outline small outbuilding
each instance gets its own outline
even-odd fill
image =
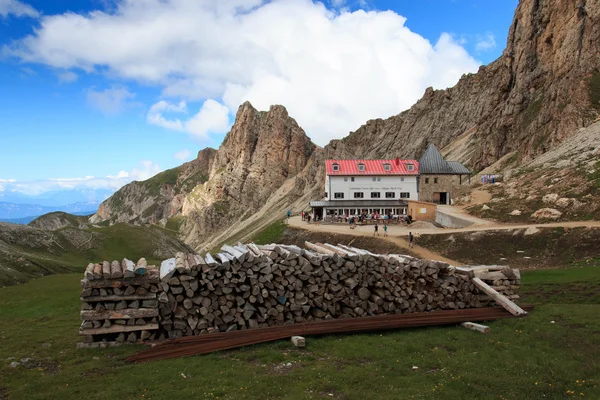
[[[433,203],[413,200],[408,200],[408,215],[412,216],[413,221],[435,221],[436,217],[437,205]]]

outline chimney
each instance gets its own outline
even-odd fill
[[[398,156],[397,158],[396,156],[395,161],[396,166],[399,166],[399,161],[400,161]]]

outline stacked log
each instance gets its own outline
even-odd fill
[[[207,254],[205,258],[192,254],[178,253],[175,258],[164,262],[161,271],[161,286],[167,295],[161,295],[161,324],[167,337],[171,338],[215,332],[240,330],[316,320],[370,316],[388,313],[405,313],[490,306],[495,304],[494,300],[480,291],[471,281],[470,276],[443,262],[422,260],[403,255],[379,255],[363,250],[340,245],[316,244],[306,242],[307,249],[284,245],[224,245],[216,255]],[[518,284],[517,280],[503,279],[506,288],[497,286],[500,292],[510,294]]]
[[[159,270],[153,266],[147,266],[147,261],[143,258],[136,263],[126,259],[119,261],[91,263],[87,266],[81,285],[82,289],[80,296],[81,304],[81,310],[80,315],[82,322],[79,332],[85,342],[79,347],[92,347],[114,345],[126,342],[134,343],[140,340],[152,340],[156,338],[156,332],[159,328],[158,317]]]
[[[159,271],[142,259],[136,263],[126,260],[121,262],[89,264],[82,282],[82,333],[90,342],[107,341],[119,342],[170,338],[324,320],[392,314],[484,307],[511,303],[509,299],[519,298],[515,293],[520,283],[520,271],[498,266],[454,267],[442,262],[417,259],[406,255],[378,254],[348,246],[305,242],[305,248],[287,245],[225,245],[214,255],[208,253],[204,256],[180,252],[173,258],[163,261]],[[520,312],[517,305],[514,313]]]

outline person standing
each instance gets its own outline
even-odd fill
[[[383,227],[384,231],[384,236],[388,236],[387,232],[388,228],[388,225],[386,224],[385,223]]]
[[[414,241],[414,237],[412,233],[413,232],[409,232],[408,238],[409,240],[409,247],[413,247],[414,246],[413,241]]]
[[[378,227],[377,221],[376,223],[375,221],[374,230],[374,234],[373,236],[377,235],[378,236],[379,236]]]

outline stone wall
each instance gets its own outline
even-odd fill
[[[462,186],[459,175],[421,175],[419,178],[419,201],[431,202],[439,204],[439,198],[435,198],[434,193],[439,192],[447,192],[449,196],[448,205],[451,200],[457,198],[459,190],[461,190],[463,186],[468,184],[468,176],[462,176]],[[437,183],[433,182],[437,179]],[[429,183],[425,183],[427,179]]]

